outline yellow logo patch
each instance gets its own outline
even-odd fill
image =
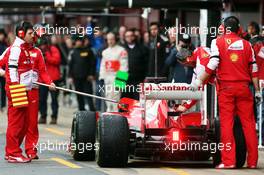
[[[88,52],[81,52],[80,55],[82,57],[87,57],[88,56]]]
[[[210,56],[209,55],[205,53],[203,55],[202,53],[202,58],[206,58]]]
[[[37,57],[37,53],[30,52],[30,56],[33,57]]]
[[[230,58],[232,62],[236,62],[238,59],[239,58],[237,54],[233,53],[230,55]]]

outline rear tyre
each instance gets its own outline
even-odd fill
[[[245,138],[242,127],[239,117],[236,117],[234,123],[234,134],[236,145],[236,167],[239,168],[243,167],[245,163],[246,159],[247,150],[246,147]]]
[[[243,167],[245,163],[246,159],[247,150],[246,147],[245,139],[241,123],[239,117],[236,116],[234,122],[234,126],[233,130],[235,139],[236,147],[236,167],[239,168]],[[220,123],[219,119],[216,119],[215,122],[215,132],[216,144],[220,143]],[[217,149],[216,153],[213,156],[213,165],[215,166],[221,163],[221,154],[219,150]]]
[[[99,144],[99,148],[96,155],[97,163],[100,167],[124,167],[126,166],[128,161],[129,139],[129,130],[127,118],[117,115],[104,115],[99,119],[98,128],[97,141]]]
[[[215,142],[217,146],[220,142],[220,122],[218,118],[214,120],[216,121],[214,123],[215,129]],[[216,152],[215,152],[212,157],[213,159],[213,165],[214,167],[221,163],[221,153],[218,148],[217,150],[216,148]]]
[[[95,159],[95,149],[96,121],[96,116],[95,112],[87,111],[79,111],[74,114],[74,115],[71,132],[71,148],[70,148],[72,156],[73,156],[74,160],[83,161],[94,161]]]
[[[210,152],[206,153],[208,152],[201,152],[196,154],[195,153],[194,161],[208,161],[210,158],[211,157]]]

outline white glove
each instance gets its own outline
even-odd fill
[[[0,77],[4,77],[5,75],[5,71],[2,69],[0,69]]]
[[[258,90],[256,93],[255,91],[255,101],[257,105],[260,105],[263,100],[262,95]]]
[[[191,90],[194,91],[198,90],[199,88],[203,83],[200,79],[196,79],[193,81],[192,82],[190,86]]]
[[[187,108],[185,106],[181,105],[180,105],[174,110],[177,112],[182,112],[182,113],[187,111]]]

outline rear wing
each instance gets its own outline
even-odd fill
[[[143,86],[143,93],[146,98],[146,99],[165,100],[187,100],[191,99],[200,100],[202,99],[204,90],[201,88],[197,91],[192,91],[190,85],[191,84],[183,83],[161,83],[157,84],[153,83],[144,83]]]
[[[192,100],[192,99],[201,101],[201,115],[202,113],[201,125],[207,125],[207,88],[206,84],[203,88],[198,89],[197,91],[193,91],[191,88],[190,84],[184,83],[157,83],[159,84],[153,83],[142,83],[141,85],[142,89],[142,93],[140,96],[141,100],[140,101],[144,103],[140,105],[145,108],[145,104],[144,104],[146,100]]]

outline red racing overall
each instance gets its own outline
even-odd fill
[[[230,33],[219,37],[215,40],[212,41],[211,48],[211,58],[206,68],[207,73],[211,74],[215,69],[219,87],[218,93],[220,117],[221,141],[224,145],[230,144],[231,149],[225,149],[221,151],[222,161],[223,164],[229,166],[236,164],[236,156],[235,142],[233,133],[234,117],[237,114],[240,118],[246,141],[247,151],[248,151],[247,160],[248,166],[257,166],[258,155],[257,140],[253,107],[253,97],[249,87],[252,77],[257,77],[257,68],[253,51],[249,42],[240,38],[234,33]]]
[[[7,96],[9,100],[8,107],[8,124],[6,138],[6,156],[21,157],[22,153],[20,146],[25,137],[25,147],[27,155],[35,155],[38,150],[35,149],[38,141],[38,133],[37,122],[38,116],[39,98],[37,86],[33,85],[33,82],[38,81],[43,81],[44,83],[51,84],[51,81],[48,74],[46,70],[45,64],[40,50],[29,45],[24,43],[24,41],[17,37],[14,43],[8,50],[3,59],[6,59],[5,63],[6,65],[6,84]],[[22,84],[26,85],[27,91],[27,95],[29,103],[27,107],[16,108],[12,106],[10,93],[9,90],[9,85]]]
[[[28,92],[29,105],[28,109],[29,119],[28,129],[26,133],[25,142],[25,146],[26,154],[31,156],[29,157],[33,157],[37,154],[37,150],[36,148],[38,141],[39,137],[38,126],[38,121],[39,101],[39,91],[38,86],[34,85],[33,85],[31,90],[29,91]],[[29,50],[30,57],[33,64],[34,77],[33,80],[34,81],[42,82],[46,84],[51,84],[52,82],[46,68],[43,56],[42,55],[41,50],[37,48],[32,46]]]

